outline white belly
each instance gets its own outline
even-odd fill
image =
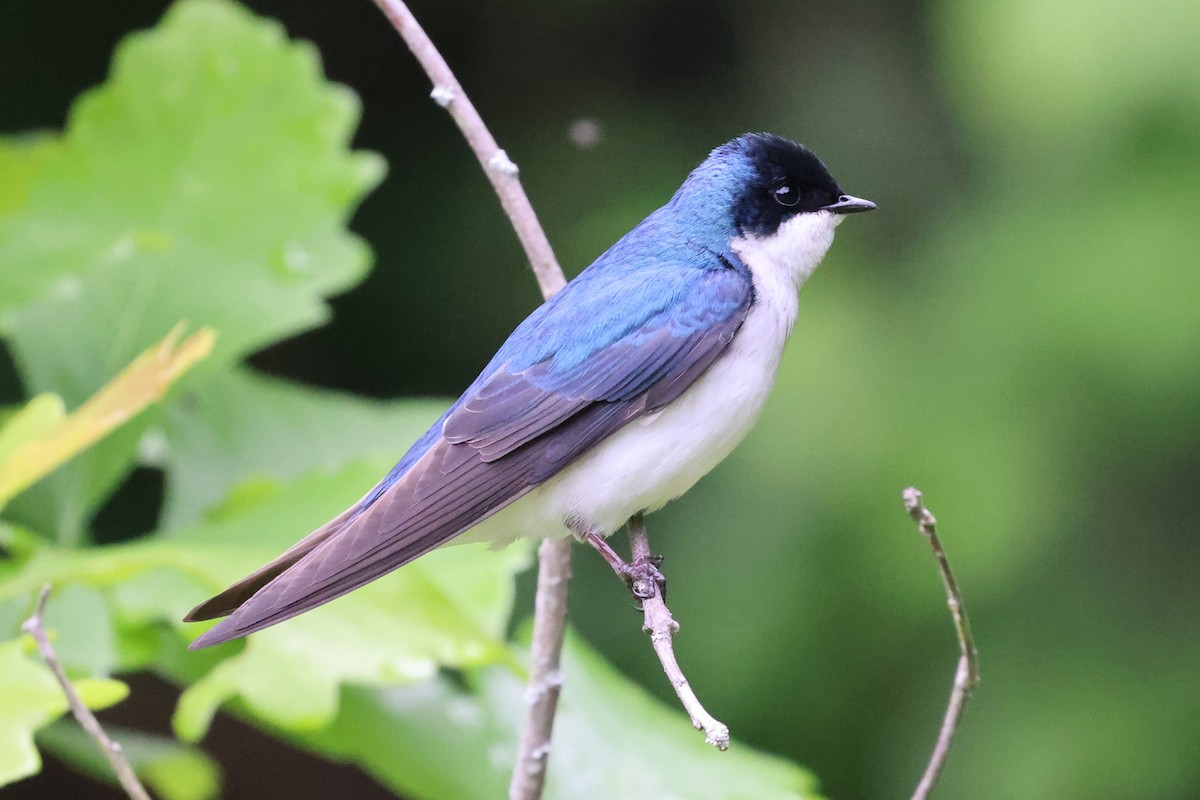
[[[754,275],[755,302],[729,348],[684,394],[656,414],[638,419],[606,439],[550,480],[457,538],[456,542],[489,541],[502,546],[521,536],[548,537],[568,535],[567,522],[573,520],[598,533],[609,535],[637,512],[656,510],[688,490],[739,445],[758,419],[773,384],[784,346],[797,316],[797,291],[831,243],[834,228],[841,218],[824,212],[789,231],[792,235],[767,242],[743,241],[733,247]]]
[[[630,516],[641,511],[654,511],[684,493],[728,455],[742,441],[757,420],[773,383],[791,320],[781,319],[775,309],[755,304],[728,351],[679,398],[656,414],[639,419],[621,429],[538,490],[539,500],[560,519],[575,518],[605,535],[619,528]]]
[[[560,536],[567,535],[566,520],[576,520],[589,529],[608,536],[635,513],[656,510],[688,490],[732,451],[755,424],[773,383],[786,332],[753,309],[727,352],[675,401],[655,414],[638,419],[616,432],[550,480],[460,537],[459,541],[489,540],[501,545],[521,536]]]

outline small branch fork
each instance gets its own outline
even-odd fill
[[[131,765],[125,757],[120,744],[110,739],[92,712],[87,708],[67,676],[47,635],[44,625],[45,606],[52,587],[47,583],[41,589],[34,614],[22,624],[22,630],[34,638],[43,659],[60,685],[73,715],[84,730],[94,739],[111,766],[126,794],[133,800],[151,800],[150,796],[137,777]]]
[[[951,694],[937,741],[926,769],[912,796],[912,800],[927,800],[944,766],[954,737],[973,689],[978,685],[980,678],[977,649],[970,627],[962,595],[936,531],[936,518],[924,505],[921,492],[913,486],[903,491],[903,498],[906,509],[930,544],[938,564],[961,650]]]

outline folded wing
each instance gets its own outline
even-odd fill
[[[481,375],[438,423],[376,488],[357,504],[270,564],[192,611],[189,620],[231,615],[192,644],[197,648],[243,636],[301,613],[341,595],[432,550],[552,477],[586,450],[637,417],[673,401],[728,347],[754,300],[752,286],[743,267],[728,257],[713,260],[712,269],[652,264],[621,276],[585,273],[521,324]]]

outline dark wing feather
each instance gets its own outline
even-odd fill
[[[676,293],[610,343],[564,365],[565,348],[553,348],[549,357],[515,370],[512,338],[485,372],[442,420],[441,433],[418,459],[384,487],[256,573],[198,608],[189,618],[232,612],[229,618],[197,639],[192,647],[202,647],[249,634],[327,602],[430,551],[515,500],[560,471],[583,452],[639,416],[674,400],[724,351],[744,319],[754,296],[748,278],[737,270],[676,270],[669,278],[686,283],[686,291]],[[591,302],[603,305],[612,300],[592,292]],[[515,340],[531,322],[537,323],[537,313],[513,334]],[[582,302],[576,313],[599,310]]]
[[[467,391],[443,423],[442,432],[447,442],[470,444],[486,460],[497,460],[546,433],[594,402],[621,402],[649,393],[646,411],[653,411],[678,397],[726,348],[743,321],[753,296],[748,278],[735,268],[697,272],[691,291],[631,329],[618,340],[565,368],[552,356],[519,370],[505,362]]]
[[[192,622],[217,618],[230,614],[271,581],[296,564],[305,556],[340,530],[356,511],[357,505],[348,509],[298,542],[277,558],[217,595],[194,608],[186,615],[183,621]]]

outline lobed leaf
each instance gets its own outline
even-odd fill
[[[60,394],[68,406],[83,402],[114,372],[182,318],[220,332],[209,370],[232,365],[249,353],[325,321],[329,314],[323,298],[354,285],[367,271],[369,251],[344,225],[357,202],[384,174],[380,158],[347,149],[359,112],[354,94],[325,81],[313,46],[288,41],[280,26],[225,0],[186,0],[173,6],[156,29],[128,37],[117,49],[109,79],[75,103],[62,138],[0,141],[0,264],[0,324],[28,390]],[[154,420],[150,416],[61,471],[16,509],[19,519],[64,541],[78,541],[91,511],[110,493],[136,460],[139,436]]]

